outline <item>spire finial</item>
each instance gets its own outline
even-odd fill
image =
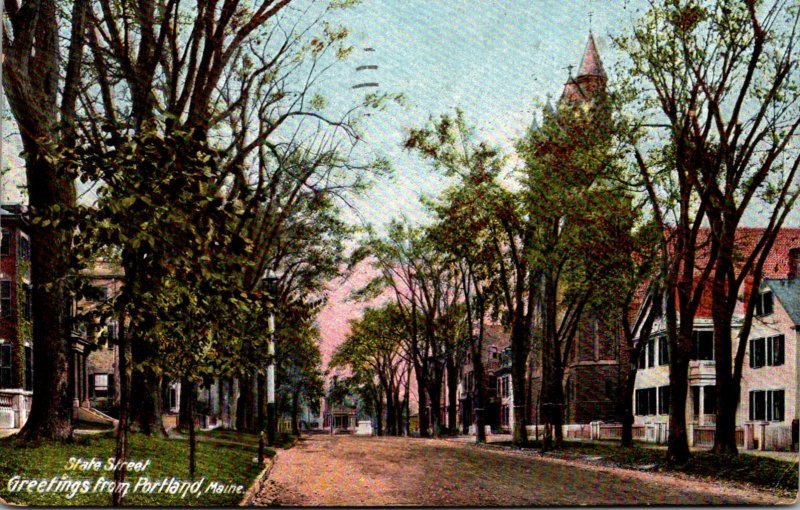
[[[589,11],[589,15],[588,13],[589,19],[589,31],[591,35],[593,32],[593,11]]]

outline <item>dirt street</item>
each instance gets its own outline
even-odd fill
[[[427,506],[636,505],[770,504],[791,502],[762,492],[744,490],[716,483],[695,481],[665,475],[592,465],[507,451],[478,448],[471,445],[441,440],[314,435],[305,437],[294,449],[279,452],[267,485],[255,502],[260,505],[344,506],[418,505]]]

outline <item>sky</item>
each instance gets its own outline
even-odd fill
[[[429,165],[401,149],[404,135],[409,128],[422,126],[432,117],[461,108],[482,139],[508,149],[530,124],[549,96],[558,98],[568,75],[567,66],[578,67],[591,28],[607,70],[611,72],[618,58],[611,48],[609,36],[636,16],[636,4],[629,2],[611,2],[507,0],[500,2],[421,0],[368,0],[348,12],[342,22],[350,28],[355,51],[352,69],[341,69],[330,80],[330,92],[344,100],[361,91],[348,88],[355,82],[378,82],[382,92],[404,94],[405,106],[392,106],[385,112],[372,116],[364,126],[365,141],[370,151],[391,161],[395,171],[395,180],[376,185],[371,194],[357,201],[362,217],[379,225],[403,213],[413,220],[425,221],[424,212],[418,201],[420,194],[434,194],[445,186],[446,180],[430,171]],[[356,66],[378,65],[378,70],[355,71]]]

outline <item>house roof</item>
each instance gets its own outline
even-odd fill
[[[781,304],[788,314],[795,325],[800,327],[800,280],[795,279],[768,279],[764,281],[764,284],[773,291],[773,295]]]

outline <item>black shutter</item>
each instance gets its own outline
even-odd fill
[[[750,368],[755,368],[755,340],[751,339],[749,343],[750,350],[749,353],[749,364]],[[752,416],[750,419],[752,420]]]
[[[89,394],[90,398],[95,398],[95,374],[90,374],[89,378]]]

